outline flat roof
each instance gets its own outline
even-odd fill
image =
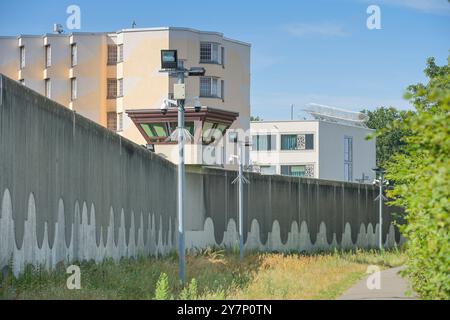
[[[214,31],[202,31],[197,29],[185,27],[179,27],[167,26],[165,27],[160,27],[138,28],[128,28],[119,30],[117,33],[133,32],[137,32],[160,31],[184,31],[196,33],[201,34],[213,35],[221,37],[225,40],[228,41],[248,46],[251,46],[251,44],[243,41],[238,40],[225,37],[224,37],[223,33]]]
[[[42,35],[31,35],[23,34],[16,36],[0,36],[0,38],[13,38],[36,37],[63,36],[82,35],[111,35],[123,33],[128,32],[137,32],[160,31],[184,31],[208,35],[213,35],[221,37],[224,40],[251,47],[250,43],[226,37],[224,37],[223,33],[214,31],[202,31],[194,28],[166,26],[167,27],[160,27],[138,28],[127,28],[121,29],[117,31],[103,32],[75,32],[58,34],[56,33],[46,33]]]
[[[372,129],[364,126],[356,125],[350,124],[352,123],[336,122],[326,121],[317,119],[303,120],[298,119],[296,120],[272,120],[254,121],[250,121],[250,124],[267,124],[288,123],[299,123],[317,122],[329,124],[334,125],[338,125],[351,127],[364,129],[367,130],[375,131],[375,129]]]

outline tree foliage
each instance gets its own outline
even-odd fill
[[[400,152],[405,143],[402,139],[409,132],[405,132],[405,129],[394,125],[398,121],[403,121],[410,112],[404,111],[400,111],[393,107],[380,107],[373,111],[367,110],[362,110],[362,113],[366,114],[369,118],[366,124],[369,128],[377,130],[375,135],[376,137],[376,155],[377,165],[382,166],[391,158],[393,154]]]
[[[408,261],[406,273],[412,280],[414,289],[425,299],[450,299],[450,152],[450,56],[447,65],[437,66],[433,57],[428,60],[425,72],[429,83],[412,85],[408,87],[406,96],[415,106],[416,112],[408,114],[402,121],[395,121],[395,127],[399,130],[410,131],[403,139],[405,144],[402,148],[402,152],[396,153],[386,165],[388,179],[393,180],[396,184],[388,194],[395,199],[392,204],[404,207],[406,212],[406,224],[401,227],[402,234],[407,238],[407,249]]]
[[[250,119],[250,121],[263,121],[263,119],[258,116],[251,116]]]

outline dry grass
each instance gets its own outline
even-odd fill
[[[242,263],[236,254],[210,249],[195,255],[187,255],[187,280],[196,279],[196,294],[188,298],[211,299],[333,299],[337,297],[365,274],[368,264],[376,264],[384,267],[402,265],[406,259],[400,251],[389,252],[363,251],[343,253],[339,252],[324,254],[305,255],[295,254],[271,254],[249,253]],[[168,275],[170,292],[167,298],[174,299],[182,298],[182,287],[178,281],[178,262],[176,253],[162,259],[150,258],[142,258],[135,260],[122,260],[118,263],[109,260],[97,265],[92,262],[84,262],[79,264],[81,271],[82,290],[67,290],[66,285],[67,275],[63,267],[51,272],[30,268],[18,279],[11,277],[0,282],[0,298],[13,299],[154,299],[156,283],[162,272]]]
[[[363,275],[366,269],[366,265],[346,261],[346,260],[329,255],[305,256],[299,256],[295,255],[285,256],[277,254],[268,254],[260,257],[261,263],[259,269],[255,271],[254,276],[248,286],[230,295],[230,298],[243,299],[309,299],[332,298],[344,291],[344,290]]]

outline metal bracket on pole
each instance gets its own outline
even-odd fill
[[[232,184],[234,184],[240,181],[238,180],[241,179],[243,180],[243,183],[248,184],[250,184],[250,181],[243,175],[238,174],[238,175],[232,182]]]
[[[387,201],[388,199],[383,195],[381,195],[383,201]],[[378,195],[374,200],[374,201],[378,201],[380,199],[380,195]]]

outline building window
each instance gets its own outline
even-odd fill
[[[204,97],[221,98],[220,95],[222,92],[221,86],[221,82],[218,78],[210,77],[200,77],[200,97]]]
[[[117,64],[117,53],[118,49],[116,44],[115,46],[114,44],[112,45],[108,45],[108,51],[107,64],[109,65],[113,65]]]
[[[276,136],[274,135],[255,135],[252,137],[253,149],[253,150],[262,151],[266,151],[275,150],[276,148]]]
[[[71,65],[72,67],[77,65],[77,46],[75,43],[71,45]]]
[[[313,164],[309,164],[307,165],[281,165],[280,170],[281,168],[281,174],[284,175],[290,176],[307,177],[314,177],[314,166]]]
[[[353,181],[353,138],[351,137],[344,137],[344,180],[347,181]]]
[[[117,131],[123,131],[123,112],[121,112],[117,114]]]
[[[72,101],[77,99],[77,79],[75,78],[71,78],[71,99]]]
[[[314,134],[291,134],[287,135],[281,135],[281,150],[313,150],[314,148]]]
[[[201,42],[200,45],[200,62],[203,63],[216,63],[220,64],[219,53],[219,44],[215,43]]]
[[[108,78],[107,81],[107,99],[115,99],[117,96],[117,80],[113,78]]]
[[[220,96],[222,99],[222,101],[224,101],[225,89],[224,80],[221,80],[220,85],[221,93],[220,91]]]
[[[222,123],[216,122],[205,121],[202,126],[202,143],[205,145],[209,145],[219,141],[225,136],[225,132],[228,126],[227,125]]]
[[[123,78],[117,80],[117,96],[119,97],[123,97],[124,92],[123,87]]]
[[[144,123],[140,124],[141,129],[144,131],[145,135],[155,142],[163,142],[172,141],[171,135],[176,131],[178,126],[177,122],[162,122],[160,123]],[[192,136],[194,135],[194,122],[185,122],[185,129],[189,131]]]
[[[276,166],[260,166],[260,172],[261,174],[272,175],[276,174]]]
[[[50,45],[46,45],[45,48],[45,67],[47,68],[51,66],[51,49]]]
[[[117,60],[119,62],[123,62],[123,57],[124,59],[123,52],[123,44],[121,44],[117,46],[118,51],[118,55]]]
[[[51,81],[52,80],[48,79],[43,80],[45,81],[45,95],[47,98],[51,98]]]
[[[281,168],[281,173],[282,175],[295,176],[305,176],[306,165],[282,165]]]
[[[22,46],[20,48],[20,69],[23,69],[25,66],[25,48],[26,47]]]
[[[108,112],[107,115],[107,128],[114,131],[117,131],[117,113],[115,112]]]

